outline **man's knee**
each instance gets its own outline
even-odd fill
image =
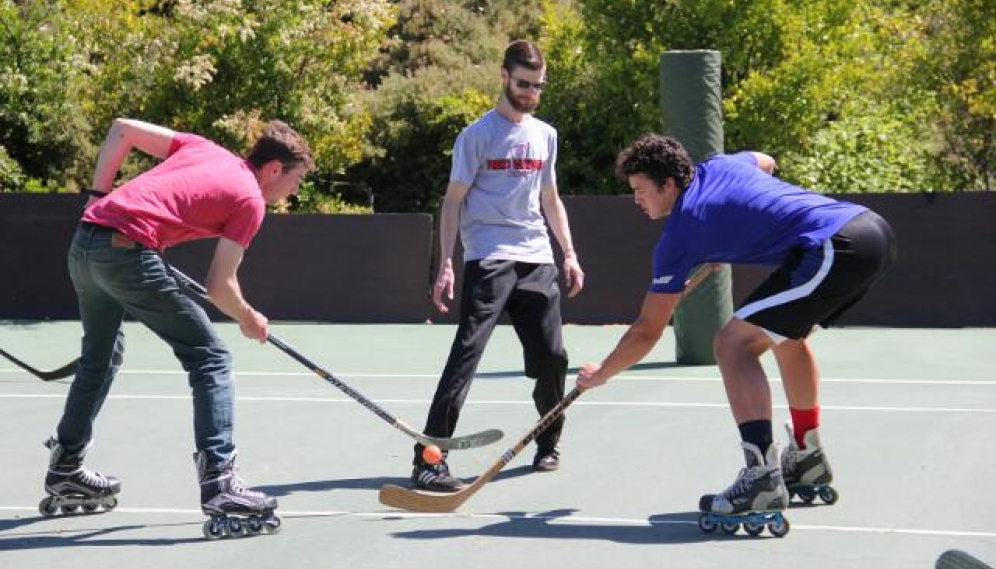
[[[188,371],[191,385],[204,381],[212,383],[224,383],[229,380],[232,363],[232,355],[224,346],[217,345],[203,347],[186,354],[182,358],[185,369]]]
[[[772,346],[771,340],[763,330],[742,320],[734,318],[715,335],[713,342],[714,351],[717,361],[721,363],[731,359],[746,356],[758,357]]]

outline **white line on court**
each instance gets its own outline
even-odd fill
[[[849,411],[951,413],[996,413],[996,408],[905,407],[885,406],[855,406],[821,405],[822,410]],[[727,403],[630,401],[579,401],[572,404],[573,407],[596,406],[684,408],[705,408],[728,409]],[[238,402],[336,403],[355,403],[354,399],[346,398],[269,396],[265,397],[251,396],[238,396]],[[190,395],[144,395],[112,394],[107,397],[111,400],[190,401]],[[465,405],[535,405],[532,400],[468,400]],[[64,399],[66,394],[0,394],[0,399]],[[427,399],[377,399],[378,403],[402,405],[428,405],[432,402]],[[774,409],[788,409],[786,404],[774,404]]]
[[[879,384],[894,385],[927,385],[946,386],[955,385],[996,387],[996,381],[984,380],[907,379],[885,378],[844,378],[822,377],[820,383]],[[691,376],[667,376],[620,374],[614,378],[613,382],[623,381],[642,382],[690,382],[717,383],[723,380],[718,376],[697,377]],[[332,373],[341,379],[354,378],[417,379],[438,379],[440,374],[392,373],[367,373],[338,372]],[[315,377],[315,372],[287,371],[234,371],[232,377]],[[186,376],[186,372],[178,370],[153,370],[121,369],[118,375],[169,375]],[[12,368],[0,368],[0,374],[27,374],[23,370]],[[502,372],[502,376],[510,379],[521,378],[525,380],[525,376]],[[482,372],[477,377],[483,379],[491,375],[493,378],[496,372]],[[781,378],[777,376],[769,376],[770,382],[781,382]]]
[[[671,525],[685,525],[696,526],[697,522],[693,520],[656,520],[577,516],[526,515],[518,514],[463,514],[459,513],[439,514],[412,513],[400,511],[374,512],[277,510],[281,518],[333,517],[350,516],[365,518],[413,519],[422,518],[463,518],[475,520],[508,520],[523,521],[540,520],[558,525],[620,525],[649,527]],[[842,533],[879,533],[930,536],[986,538],[996,539],[996,533],[935,529],[813,525],[792,524],[792,530],[837,532]],[[205,517],[199,509],[151,508],[127,508],[117,507],[115,513],[140,514],[188,515],[196,517]],[[37,507],[13,506],[0,506],[0,511],[24,511],[37,512]]]

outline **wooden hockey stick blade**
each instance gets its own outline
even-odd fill
[[[936,569],[993,569],[992,567],[971,555],[961,550],[948,550],[941,554],[937,560],[935,566]]]
[[[482,487],[493,478],[510,462],[534,439],[566,410],[582,393],[581,389],[575,388],[540,420],[515,446],[508,450],[483,474],[459,491],[452,493],[426,493],[394,485],[383,485],[379,492],[379,501],[385,505],[413,512],[444,513],[456,510]]]
[[[44,381],[51,381],[66,378],[71,376],[75,373],[78,363],[78,358],[56,370],[48,371],[39,370],[27,364],[0,348],[0,354],[11,362]]]
[[[500,430],[492,429],[469,435],[451,438],[438,438],[426,436],[410,427],[343,381],[311,361],[278,337],[270,333],[266,341],[276,347],[314,373],[331,384],[385,421],[425,446],[434,445],[444,450],[459,450],[483,446],[500,440],[504,434]],[[205,302],[211,302],[207,291],[201,284],[170,265],[167,265],[168,269],[186,289]]]

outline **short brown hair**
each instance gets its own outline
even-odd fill
[[[502,67],[510,72],[516,67],[524,67],[534,71],[542,71],[545,67],[545,61],[539,49],[531,42],[524,40],[517,40],[508,45],[505,51]]]
[[[247,161],[255,168],[259,168],[273,160],[280,161],[285,171],[304,163],[307,170],[312,170],[316,167],[310,147],[303,137],[287,124],[279,120],[271,120],[265,127],[261,136],[255,143],[247,157]]]

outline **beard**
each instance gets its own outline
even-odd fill
[[[512,90],[511,85],[507,85],[504,89],[504,94],[511,107],[517,112],[522,113],[532,113],[537,108],[539,103],[538,99],[534,101],[527,101],[516,97]]]

